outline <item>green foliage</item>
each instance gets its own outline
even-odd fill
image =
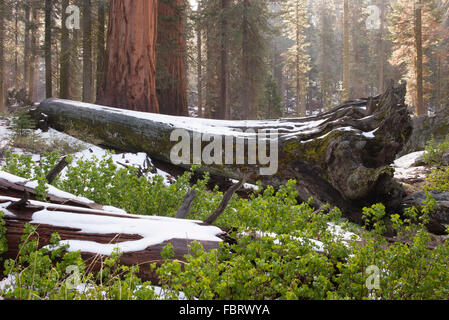
[[[432,136],[432,138],[427,144],[425,149],[426,151],[424,155],[424,159],[427,164],[432,165],[441,165],[442,161],[442,157],[445,152],[449,151],[449,135],[448,135],[443,142],[438,144]]]
[[[6,232],[7,230],[5,224],[6,226],[6,224],[4,220],[4,214],[1,210],[0,212],[0,263],[2,262],[1,255],[6,252],[7,252],[8,249],[6,237]]]
[[[277,83],[272,74],[269,74],[265,82],[265,96],[264,103],[265,117],[272,119],[279,118],[283,116],[282,98],[279,92]]]
[[[432,173],[427,176],[425,190],[428,191],[434,191],[449,192],[449,167],[441,167],[443,168],[438,168],[433,170]]]
[[[277,190],[272,187],[260,188],[246,199],[233,198],[225,212],[215,223],[233,230],[230,234],[237,240],[234,244],[221,243],[219,249],[207,251],[197,242],[191,242],[189,253],[182,261],[175,260],[174,247],[170,244],[161,250],[162,266],[152,265],[160,280],[163,297],[157,295],[153,286],[140,280],[138,267],[122,266],[120,262],[121,253],[117,251],[103,261],[101,270],[96,274],[87,273],[79,252],[66,252],[57,235],[53,235],[50,246],[39,248],[34,227],[27,226],[18,258],[5,261],[5,275],[15,276],[15,284],[3,292],[0,296],[28,299],[177,299],[184,294],[187,299],[414,299],[447,299],[449,292],[449,246],[447,242],[435,244],[425,227],[437,203],[429,194],[421,207],[407,209],[403,215],[387,215],[382,203],[363,209],[363,215],[368,231],[355,229],[364,241],[343,239],[331,230],[330,222],[342,225],[341,211],[326,205],[318,213],[311,205],[313,199],[306,203],[297,203],[296,181],[292,180]],[[190,181],[196,168],[184,174],[173,185],[165,185],[161,177],[139,177],[135,168],[118,168],[107,155],[103,159],[81,160],[69,163],[64,179],[60,177],[53,183],[63,190],[90,198],[100,203],[121,207],[131,213],[174,216],[188,188],[193,188],[197,193],[189,218],[204,219],[217,207],[223,196],[218,190],[207,190],[208,174],[191,186]],[[30,158],[9,154],[4,170],[30,178],[42,178],[59,158],[59,154],[49,154],[38,169]],[[397,242],[389,243],[383,236],[389,220],[397,234]],[[71,286],[74,266],[77,272],[82,289]],[[372,267],[379,272],[375,279],[370,271]],[[373,279],[378,281],[379,286],[369,286]],[[343,230],[347,230],[349,225],[343,225]],[[3,229],[0,221],[0,237]]]
[[[447,299],[449,289],[446,284],[449,279],[449,247],[447,243],[437,246],[434,250],[428,248],[432,238],[422,224],[412,224],[411,220],[403,220],[397,215],[393,219],[398,227],[398,238],[407,237],[409,243],[398,242],[390,245],[379,233],[383,224],[379,222],[386,216],[383,206],[377,205],[365,210],[365,216],[378,225],[373,231],[364,234],[364,243],[351,242],[347,244],[337,240],[319,226],[311,223],[312,228],[321,229],[324,253],[314,252],[312,243],[290,236],[297,231],[291,228],[288,234],[263,236],[255,238],[248,236],[240,236],[236,245],[222,244],[219,249],[206,252],[199,243],[192,243],[185,263],[168,260],[157,271],[164,288],[184,293],[188,299],[279,299]],[[371,280],[370,266],[379,271],[378,276],[379,286],[374,288],[368,286]],[[432,208],[433,202],[430,197],[426,200],[423,212]]]
[[[12,129],[15,135],[22,136],[26,136],[31,134],[34,129],[36,129],[36,121],[30,116],[29,111],[29,110],[22,108],[20,108],[15,111],[13,116],[12,119],[11,129]]]

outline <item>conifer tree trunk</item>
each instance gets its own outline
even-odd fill
[[[216,30],[211,28],[207,28],[206,33],[207,66],[206,85],[206,103],[205,116],[208,118],[216,118],[218,110],[218,103],[217,94],[215,94],[219,91],[218,74],[218,70],[217,61],[214,50],[217,43],[217,37]]]
[[[296,36],[296,94],[297,110],[298,116],[306,116],[306,111],[305,96],[302,92],[302,86],[305,82],[304,80],[304,76],[301,71],[300,56],[301,58],[301,49],[300,47],[301,43],[300,36],[300,32],[301,25],[300,27],[299,5],[301,4],[297,0],[295,4]]]
[[[157,89],[160,112],[164,114],[179,116],[188,116],[186,75],[185,64],[185,44],[183,11],[183,0],[171,0],[167,2],[167,0],[159,0],[158,9],[158,20],[157,60],[158,68]]]
[[[243,116],[244,120],[248,120],[252,115],[252,109],[249,103],[249,85],[250,81],[249,68],[249,51],[248,47],[249,43],[249,35],[248,14],[249,0],[243,0],[243,11],[242,34],[242,72],[243,84],[241,90],[242,105],[243,111]]]
[[[66,26],[66,21],[69,15],[66,13],[66,9],[69,5],[69,0],[62,0],[62,16],[61,39],[60,66],[60,86],[59,95],[61,99],[69,99],[70,97],[70,55],[70,45],[69,30]]]
[[[14,88],[17,89],[19,88],[19,69],[18,60],[19,40],[18,42],[19,30],[18,25],[19,19],[18,12],[18,8],[15,8],[15,25],[14,29],[15,39],[14,60]]]
[[[4,32],[5,34],[4,25],[4,2],[0,3],[0,112],[4,112],[5,110],[5,96],[4,75]]]
[[[424,106],[423,87],[423,56],[422,33],[422,0],[416,0],[415,5],[415,35],[416,57],[416,69],[417,90],[416,105],[416,111],[417,115],[425,115],[426,111]]]
[[[220,72],[220,95],[219,106],[217,116],[218,119],[224,119],[228,118],[228,28],[227,9],[229,8],[230,4],[229,0],[221,0],[220,32],[220,39],[221,43],[220,54],[221,65]]]
[[[52,0],[45,0],[45,49],[44,47],[45,55],[45,67],[46,89],[46,97],[49,98],[53,96],[52,71],[52,52],[51,48],[52,42]]]
[[[35,101],[35,83],[36,69],[37,47],[37,36],[38,14],[37,9],[33,6],[31,9],[31,15],[32,19],[30,21],[31,36],[30,45],[29,67],[28,88],[28,97],[30,101]]]
[[[349,0],[344,0],[344,42],[343,65],[343,84],[344,94],[343,96],[344,100],[348,100],[350,97],[350,66],[349,62],[350,56],[350,48],[349,25]]]
[[[106,29],[105,25],[106,21],[106,5],[104,0],[99,0],[98,7],[98,17],[97,40],[97,52],[96,63],[97,61],[96,70],[96,87],[97,89],[96,94],[97,98],[98,98],[103,81],[104,75],[105,47],[105,35]]]
[[[29,83],[30,73],[30,66],[31,44],[30,34],[31,18],[31,9],[30,4],[26,3],[25,4],[24,21],[25,25],[24,44],[24,79],[23,79],[25,91],[29,92],[29,86],[28,88]]]
[[[203,92],[202,73],[202,62],[203,64],[202,57],[202,32],[201,27],[199,22],[197,25],[197,80],[198,102],[198,117],[202,118],[203,116],[203,97],[202,90]]]
[[[41,13],[39,9],[35,7],[35,14],[33,19],[35,24],[34,33],[33,57],[34,76],[33,77],[34,84],[33,85],[33,97],[32,101],[39,101],[39,81],[40,77],[39,66],[40,57],[39,50],[40,52],[41,32],[39,31],[39,27],[41,23]]]
[[[138,111],[159,113],[159,107],[156,92],[156,51],[158,0],[111,0],[110,5],[109,23],[106,54],[104,79],[98,100],[99,104]]]
[[[91,6],[91,0],[83,0],[83,95],[82,100],[89,103],[93,101],[93,76],[92,41],[92,29]]]
[[[378,88],[378,92],[379,94],[384,91],[385,65],[385,42],[383,38],[384,37],[385,27],[385,0],[380,0],[381,20],[379,35],[379,42],[378,46],[379,54],[378,52],[379,58],[379,73]]]

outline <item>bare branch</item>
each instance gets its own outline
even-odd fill
[[[230,188],[228,190],[224,195],[223,199],[219,206],[210,217],[207,218],[204,222],[207,224],[213,224],[225,210],[229,202],[232,198],[235,193],[236,192],[245,184],[248,177],[248,175],[245,175],[240,181],[239,183],[234,185]]]

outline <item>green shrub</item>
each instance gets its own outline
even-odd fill
[[[11,128],[13,131],[15,135],[22,136],[26,136],[32,133],[36,128],[36,121],[30,116],[29,111],[28,109],[24,108],[18,108],[14,113],[12,119]]]
[[[428,142],[425,149],[424,158],[425,162],[429,165],[440,165],[442,162],[442,157],[445,152],[449,151],[449,134],[442,143],[437,144],[435,141],[434,137]]]
[[[6,252],[7,252],[8,248],[7,244],[6,233],[7,229],[6,228],[6,224],[4,220],[4,214],[1,210],[0,213],[0,263],[2,262],[1,255]]]
[[[310,203],[298,203],[294,180],[276,190],[272,187],[256,192],[247,199],[233,198],[225,212],[217,221],[217,225],[233,228],[231,235],[237,242],[232,244],[221,243],[219,248],[208,252],[197,242],[192,243],[184,261],[173,260],[174,254],[172,245],[166,246],[161,253],[164,263],[156,270],[166,299],[177,299],[182,292],[188,299],[351,299],[448,299],[449,293],[449,242],[434,243],[425,226],[436,202],[428,195],[421,209],[409,208],[403,216],[387,214],[382,203],[363,209],[363,217],[369,232],[357,229],[362,241],[344,241],[330,232],[329,222],[342,222],[340,209],[325,206],[317,212]],[[142,282],[137,276],[139,267],[120,266],[120,253],[116,252],[104,261],[102,270],[97,274],[85,274],[86,268],[78,253],[67,253],[58,243],[58,235],[53,235],[51,248],[38,249],[37,239],[31,236],[35,230],[27,225],[19,257],[6,263],[6,274],[15,275],[18,285],[0,296],[30,299],[160,299],[151,284]],[[108,155],[100,159],[82,160],[70,163],[64,177],[60,177],[53,183],[62,190],[87,197],[99,203],[120,207],[131,213],[174,216],[189,187],[198,192],[189,219],[204,219],[217,207],[224,195],[216,189],[211,191],[206,188],[209,178],[207,174],[193,185],[189,185],[194,171],[187,172],[171,185],[165,185],[161,177],[139,177],[135,168],[118,168]],[[8,154],[5,170],[29,178],[41,178],[58,161],[60,154],[47,154],[39,168],[29,157]],[[87,289],[81,292],[67,286],[68,275],[65,270],[72,264],[82,270],[81,281]],[[397,234],[392,244],[383,237],[387,220],[391,222]],[[318,251],[316,242],[308,239],[318,239],[322,244]]]
[[[433,170],[431,174],[427,176],[425,190],[428,191],[436,191],[449,192],[449,167],[441,167],[443,168],[438,168]]]

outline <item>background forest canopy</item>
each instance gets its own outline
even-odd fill
[[[308,116],[333,107],[347,100],[377,95],[384,91],[392,78],[396,83],[403,79],[408,83],[407,101],[416,114],[434,112],[449,106],[449,0],[286,0],[280,1],[252,0],[152,0],[157,6],[156,68],[155,72],[158,112],[166,114],[222,119],[257,119],[302,116]],[[116,11],[110,9],[111,4],[118,0],[3,0],[0,4],[0,112],[20,98],[36,102],[51,97],[56,97],[92,103],[106,101],[108,76],[105,72],[109,47],[107,43],[108,23]],[[77,28],[77,12],[79,7],[79,28]],[[66,28],[68,19],[74,28]]]

